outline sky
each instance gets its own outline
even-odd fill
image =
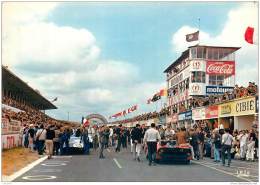
[[[189,43],[185,41],[185,35],[199,30],[199,17],[200,19],[200,44],[205,45],[242,47],[236,54],[236,83],[246,86],[250,80],[258,83],[258,45],[250,45],[243,39],[246,28],[250,26],[255,28],[255,35],[258,36],[258,4],[253,2],[202,2],[57,2],[2,2],[2,63],[34,89],[39,90],[42,95],[50,100],[59,97],[54,103],[59,109],[46,111],[47,114],[57,119],[67,120],[67,119],[80,122],[82,117],[92,113],[99,113],[107,117],[124,110],[134,105],[138,105],[139,110],[126,116],[131,117],[146,112],[157,110],[165,103],[166,98],[148,106],[145,102],[161,89],[166,87],[166,76],[163,72],[171,63],[175,61],[188,46],[198,44],[194,42]]]

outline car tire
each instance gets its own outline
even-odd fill
[[[187,164],[191,164],[191,162],[192,161],[188,160],[184,163]]]

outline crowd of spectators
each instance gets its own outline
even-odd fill
[[[187,104],[186,102],[186,105],[184,101],[172,106],[173,113],[182,112],[183,112],[199,107],[212,105],[239,98],[250,96],[258,96],[258,89],[257,85],[253,82],[249,82],[249,83],[248,87],[242,87],[244,86],[239,87],[238,85],[235,85],[234,89],[232,92],[228,91],[221,95],[211,95],[204,97],[194,97],[188,100]],[[178,110],[179,107],[179,112]]]
[[[186,102],[184,101],[179,103],[172,106],[171,107],[173,113],[178,113],[185,112],[194,108],[212,105],[239,98],[250,96],[258,96],[258,89],[257,85],[253,82],[249,82],[249,83],[248,87],[246,87],[235,85],[234,90],[231,92],[225,92],[224,94],[220,95],[211,95],[204,97],[194,97],[190,99]],[[166,114],[169,115],[170,113],[170,107],[168,107],[163,109],[159,112],[152,112],[139,115],[132,118],[127,119],[119,121],[112,122],[112,124],[118,123],[119,124],[131,122],[149,120],[149,119],[158,118],[158,117]]]
[[[11,109],[4,107],[2,109],[2,118],[6,118],[10,121],[13,120],[20,121],[22,127],[29,127],[30,124],[38,125],[42,124],[45,126],[50,125],[48,124],[60,126],[64,125],[68,125],[75,124],[68,121],[58,120],[55,119],[38,110],[37,110],[30,106],[25,104],[26,103],[21,103],[8,97],[3,96],[2,101],[3,104],[22,110],[20,111],[15,111]]]
[[[136,116],[132,118],[122,120],[118,121],[111,122],[111,124],[122,124],[132,122],[139,121],[143,121],[151,119],[157,118],[164,115],[168,115],[170,114],[169,107],[165,107],[167,108],[162,108],[160,112],[156,112],[156,111],[143,114]]]

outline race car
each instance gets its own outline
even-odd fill
[[[81,139],[81,136],[77,137],[75,136],[77,135],[72,135],[69,140],[69,149],[68,149],[70,154],[75,153],[82,153],[84,152],[83,147],[84,147],[83,142]],[[91,135],[87,136],[89,137],[90,148],[93,147],[93,142],[92,137]]]
[[[188,164],[190,164],[190,160],[192,159],[191,147],[188,143],[186,144],[182,144],[178,145],[176,144],[176,140],[164,140],[162,141],[157,143],[156,162],[178,162],[182,162]]]

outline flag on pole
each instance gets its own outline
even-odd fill
[[[161,99],[160,92],[158,93],[156,93],[153,97],[151,101],[154,102],[160,99]]]
[[[199,31],[189,34],[186,35],[186,41],[189,42],[195,41],[199,39]]]
[[[167,96],[167,90],[165,89],[161,89],[160,92],[160,96]]]
[[[244,35],[245,39],[248,43],[253,44],[254,42],[253,43],[254,39],[254,28],[252,27],[247,27],[247,28]]]
[[[84,117],[83,123],[83,127],[89,126],[89,121],[85,118]]]

